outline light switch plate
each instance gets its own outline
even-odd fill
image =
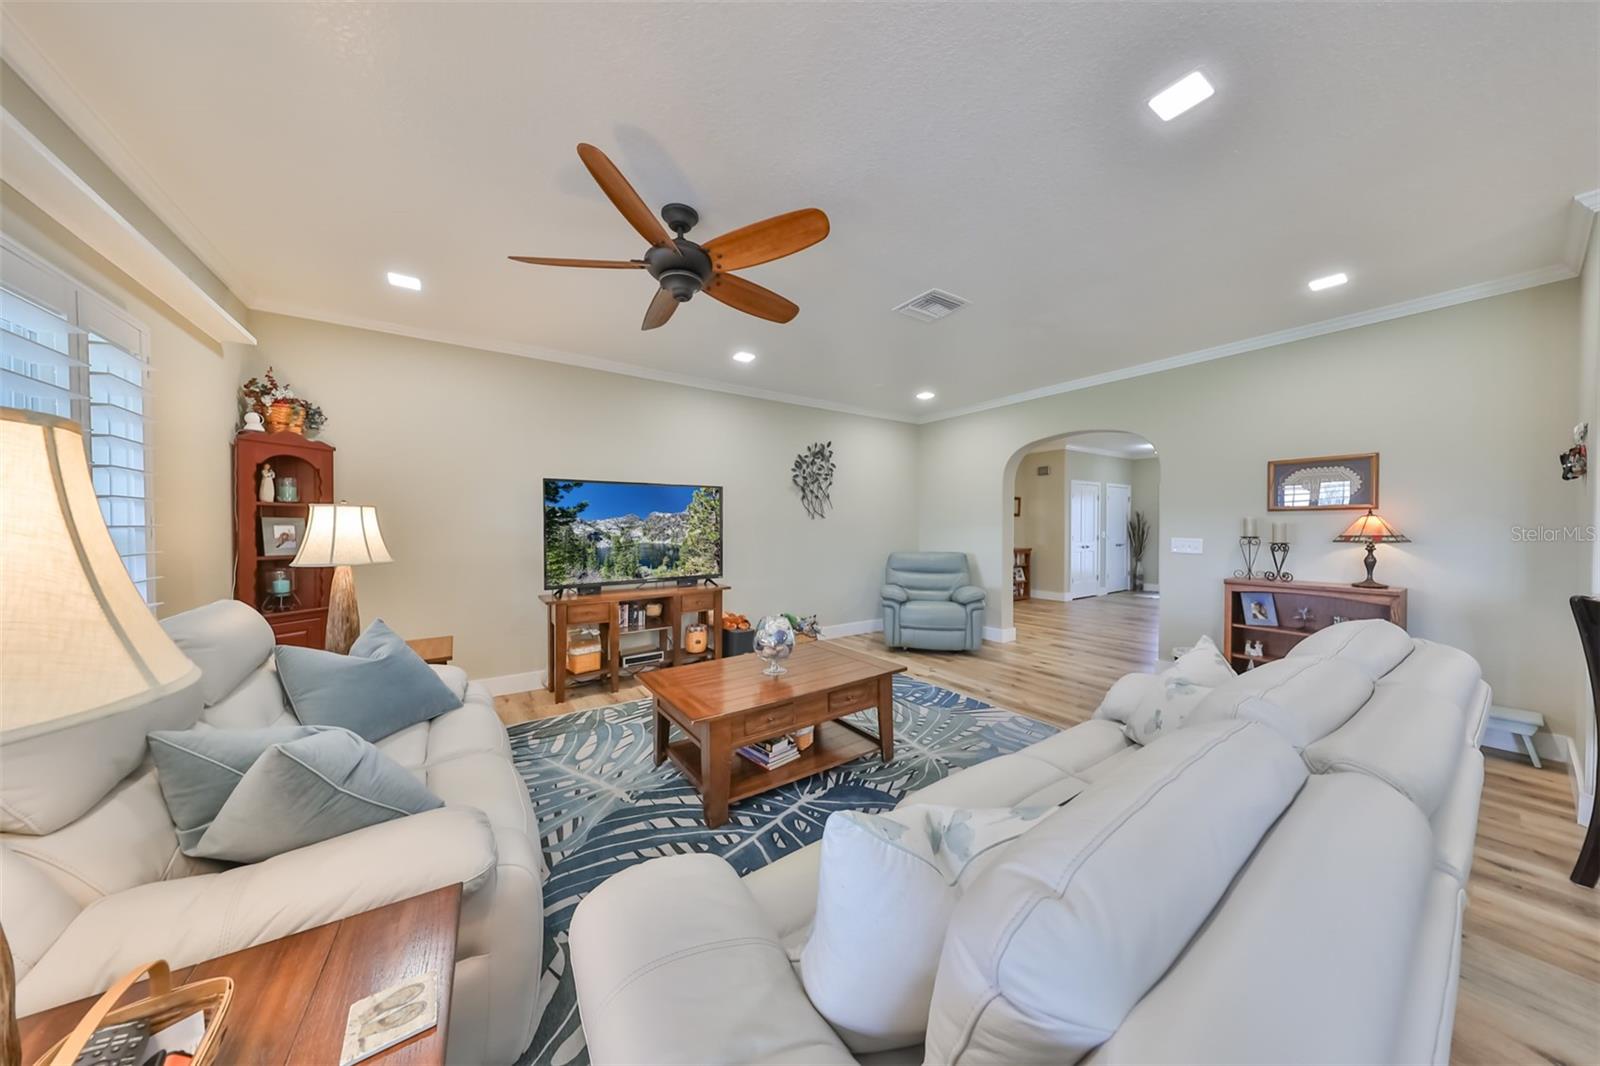
[[[1171,541],[1171,552],[1175,554],[1203,554],[1203,538],[1183,538],[1173,537]]]

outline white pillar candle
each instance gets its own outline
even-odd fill
[[[1244,518],[1242,522],[1242,536],[1249,537],[1257,536],[1257,520],[1253,518]]]

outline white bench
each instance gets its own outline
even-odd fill
[[[1542,766],[1534,741],[1534,734],[1544,726],[1544,719],[1539,713],[1520,709],[1495,706],[1490,707],[1486,728],[1500,730],[1518,737],[1534,767],[1538,768]]]

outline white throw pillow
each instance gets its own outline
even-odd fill
[[[1125,719],[1124,732],[1130,741],[1142,745],[1181,727],[1194,709],[1211,690],[1238,677],[1208,636],[1201,636],[1192,648],[1177,659],[1170,668],[1154,676],[1159,685],[1148,685],[1141,691],[1139,703]]]
[[[965,886],[1001,852],[1000,847],[1038,822],[1053,806],[971,810],[914,803],[879,815],[847,811],[832,814],[824,828],[815,920],[800,957],[801,979],[812,1004],[853,1052],[864,1053],[921,1044],[946,927]]]

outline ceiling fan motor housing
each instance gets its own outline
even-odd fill
[[[646,269],[678,302],[686,302],[702,289],[711,276],[713,270],[710,258],[698,244],[680,237],[672,248],[652,247],[645,254]]]

